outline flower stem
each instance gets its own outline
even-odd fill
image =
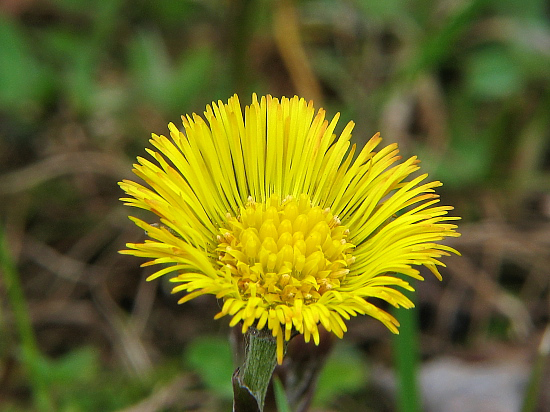
[[[250,327],[245,336],[245,358],[242,366],[236,370],[233,376],[234,402],[234,412],[263,411],[265,396],[276,364],[277,344],[276,340],[267,329],[260,330]]]

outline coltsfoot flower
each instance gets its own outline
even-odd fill
[[[459,236],[448,212],[453,207],[437,205],[439,196],[433,191],[442,183],[427,181],[427,174],[409,177],[420,168],[416,156],[401,162],[396,143],[375,151],[381,140],[378,133],[368,141],[358,154],[350,139],[354,123],[349,122],[338,137],[334,132],[339,115],[328,121],[322,108],[316,114],[312,103],[298,98],[252,97],[252,104],[242,110],[236,94],[225,104],[220,101],[207,107],[203,118],[195,114],[183,117],[183,132],[170,123],[170,138],[153,134],[150,141],[156,150],[146,149],[156,163],[139,157],[134,171],[149,187],[126,179],[119,184],[128,196],[122,199],[127,205],[149,210],[160,217],[160,224],[150,224],[133,217],[135,224],[146,231],[149,238],[143,243],[128,243],[123,253],[151,259],[142,265],[166,264],[147,280],[172,273],[173,292],[187,292],[178,302],[183,303],[203,294],[213,294],[224,303],[216,318],[231,316],[230,327],[240,323],[243,334],[252,326],[258,329],[268,328],[277,341],[277,361],[282,363],[284,343],[295,333],[303,334],[306,342],[312,339],[319,344],[319,326],[341,338],[347,329],[345,321],[358,314],[365,314],[377,319],[397,334],[399,325],[395,318],[369,301],[373,296],[398,307],[412,308],[413,304],[398,289],[414,290],[409,283],[393,274],[400,273],[422,280],[417,266],[425,266],[439,278],[440,257],[457,251],[439,242],[445,238]]]

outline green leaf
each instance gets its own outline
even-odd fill
[[[278,376],[274,376],[273,380],[273,384],[276,404],[278,412],[291,412],[291,410],[287,400],[283,384],[282,383]]]
[[[17,26],[0,14],[0,108],[11,110],[28,112],[30,107],[41,104],[43,99],[48,95],[52,84],[48,69],[41,64],[32,53],[24,34]]]
[[[176,65],[174,65],[169,85],[170,92],[166,99],[167,104],[169,109],[174,111],[181,112],[182,108],[187,107],[193,99],[200,95],[215,80],[212,75],[212,68],[216,67],[215,54],[209,47],[201,47],[185,53]]]
[[[197,96],[201,95],[201,92],[210,87],[213,77],[209,75],[215,66],[215,55],[209,47],[198,47],[187,52],[176,62],[172,62],[163,40],[157,32],[143,32],[135,39],[130,48],[130,67],[138,95],[153,104],[157,105],[160,110],[179,113]]]
[[[314,404],[319,405],[325,405],[342,393],[350,393],[359,390],[365,386],[367,371],[367,365],[360,353],[355,347],[339,341],[335,346],[333,351],[322,371],[317,385],[317,389],[314,398]]]
[[[387,0],[383,1],[361,0],[357,4],[367,19],[380,19],[384,20],[404,15],[406,15],[407,11],[408,2],[400,0]]]
[[[452,152],[446,154],[445,157],[441,157],[441,153],[433,152],[429,147],[420,145],[415,146],[414,153],[421,159],[427,170],[443,182],[447,188],[454,187],[454,188],[463,187],[468,185],[479,184],[486,180],[491,168],[494,150],[489,139],[484,136],[476,135],[474,139],[455,139]]]
[[[40,360],[40,367],[39,371],[44,375],[43,379],[51,385],[58,384],[67,384],[67,382],[74,384],[90,382],[96,377],[99,371],[99,357],[96,349],[89,347],[83,347],[71,351],[61,358],[53,361],[43,357]]]
[[[467,82],[471,93],[475,96],[488,99],[497,99],[517,94],[521,89],[523,85],[523,80],[522,75],[516,61],[507,50],[502,47],[491,47],[482,50],[474,54],[470,59],[467,70],[468,74]]]
[[[187,348],[184,355],[186,361],[199,375],[205,384],[209,388],[222,398],[231,399],[233,394],[231,379],[234,368],[230,346],[227,340],[217,337],[201,337],[193,341]]]
[[[472,0],[461,5],[453,15],[449,16],[442,28],[435,32],[427,32],[422,43],[419,48],[417,54],[409,60],[404,68],[403,73],[405,79],[410,79],[417,75],[421,71],[435,67],[449,57],[454,49],[456,44],[467,29],[474,24],[478,15],[480,14],[488,0]]]
[[[546,0],[524,0],[520,1],[516,0],[499,0],[494,2],[494,7],[498,12],[515,19],[520,18],[531,18],[543,21],[547,19],[547,10],[548,4]]]

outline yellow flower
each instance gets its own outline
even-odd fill
[[[297,98],[253,97],[251,105],[242,110],[236,94],[225,104],[220,101],[207,107],[203,118],[195,114],[183,117],[183,133],[173,124],[169,124],[170,138],[153,134],[150,141],[156,150],[146,149],[156,163],[139,157],[134,171],[150,188],[126,179],[119,184],[129,197],[121,199],[128,205],[151,211],[160,217],[160,224],[150,224],[136,218],[130,217],[151,238],[142,243],[129,243],[123,253],[151,259],[142,265],[169,264],[150,276],[148,280],[176,272],[171,281],[178,283],[173,292],[186,292],[180,304],[203,294],[212,294],[225,302],[216,319],[229,314],[231,327],[241,322],[243,334],[252,326],[259,329],[268,328],[276,339],[278,364],[282,362],[284,343],[296,332],[319,344],[319,325],[341,338],[347,329],[345,321],[358,314],[371,315],[397,334],[398,322],[391,315],[369,302],[370,297],[381,298],[396,307],[412,308],[412,302],[394,287],[413,290],[409,283],[392,274],[399,273],[423,280],[415,266],[425,266],[441,279],[437,267],[441,257],[457,251],[438,242],[446,237],[459,236],[448,212],[452,207],[435,205],[440,201],[434,190],[441,182],[426,182],[426,174],[407,180],[419,168],[416,156],[401,162],[396,143],[375,151],[381,140],[378,134],[371,138],[357,155],[350,139],[354,123],[350,121],[338,137],[333,133],[340,115],[328,122],[322,109],[315,114],[312,102]]]

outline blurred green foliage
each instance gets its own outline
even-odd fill
[[[224,339],[219,337],[211,337],[203,336],[196,339],[190,344],[185,353],[185,360],[193,370],[197,372],[203,381],[211,391],[220,397],[231,400],[233,396],[233,392],[231,378],[233,374],[235,367],[228,339]]]
[[[365,388],[370,371],[367,363],[359,351],[354,347],[344,342],[338,342],[330,356],[319,377],[314,397],[314,405],[322,406],[335,402],[339,396],[355,392]]]
[[[427,141],[431,130],[417,130],[419,140],[411,142],[410,152],[420,153],[431,171],[454,187],[494,182],[494,178],[512,178],[508,165],[515,161],[522,127],[533,117],[533,109],[548,102],[550,76],[549,31],[546,2],[538,0],[518,1],[475,0],[470,2],[446,4],[437,1],[335,2],[306,0],[295,2],[302,21],[306,49],[327,101],[324,105],[343,112],[346,118],[359,119],[358,139],[366,139],[369,132],[389,128],[381,121],[393,99],[415,99],[417,108],[423,106],[422,78],[437,82],[445,108],[439,107],[442,118],[428,121],[444,122],[432,137],[443,141]],[[190,109],[198,110],[209,101],[227,97],[234,92],[291,92],[297,85],[279,83],[291,67],[286,67],[276,76],[267,69],[274,51],[268,47],[271,30],[270,12],[276,7],[267,0],[261,0],[252,7],[249,2],[185,1],[148,2],[59,0],[46,5],[38,2],[35,11],[31,6],[19,16],[0,15],[0,113],[12,127],[0,135],[9,139],[14,129],[27,125],[32,131],[62,108],[85,120],[105,111],[122,125],[143,119],[143,109],[152,118],[156,116],[173,120]],[[232,42],[243,43],[238,36],[248,34],[242,54],[247,61],[233,61]],[[237,90],[235,73],[250,73],[246,90]],[[251,28],[247,33],[234,29],[244,24]],[[548,136],[544,134],[537,139],[546,141]],[[338,21],[346,15],[349,22]],[[547,117],[537,120],[547,124]]]
[[[32,114],[33,110],[38,110],[47,100],[53,91],[53,74],[50,68],[41,66],[38,57],[33,53],[21,28],[4,16],[0,15],[0,59],[0,107],[10,115],[24,117]]]
[[[63,412],[110,411],[118,410],[138,402],[149,395],[159,385],[169,381],[178,371],[172,366],[158,365],[156,372],[145,379],[139,379],[115,370],[106,369],[102,363],[96,348],[88,347],[81,347],[73,350],[59,359],[53,360],[42,357],[37,361],[36,367],[48,389],[48,396],[55,406],[53,410]],[[2,411],[16,412],[34,410],[25,402],[18,404],[12,404],[4,402],[0,405]]]

